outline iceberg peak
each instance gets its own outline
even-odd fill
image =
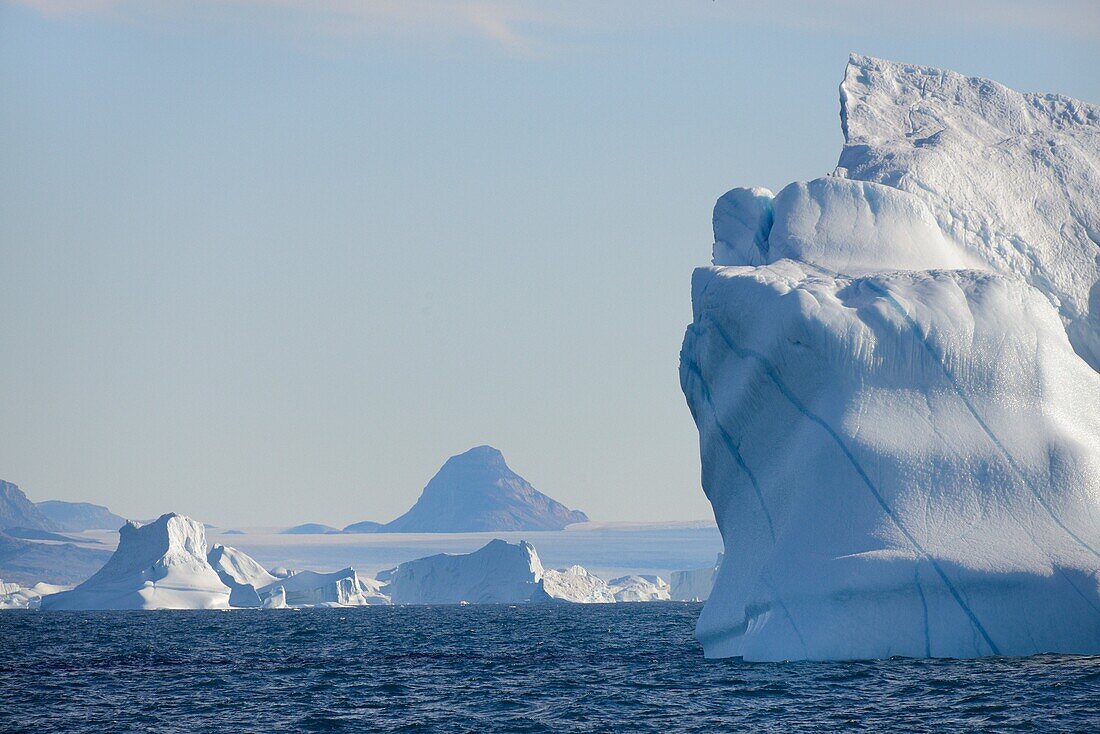
[[[45,597],[42,603],[42,609],[143,609],[166,608],[228,608],[230,591],[209,562],[204,525],[190,518],[176,513],[168,513],[144,525],[130,520],[119,529],[119,546],[103,568],[72,590]]]

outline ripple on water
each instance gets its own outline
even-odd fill
[[[764,731],[791,732],[900,730],[940,734],[945,731],[1089,731],[1095,723],[1100,699],[1100,657],[1043,656],[962,661],[900,659],[851,663],[750,664],[735,660],[706,661],[691,634],[700,604],[626,604],[610,606],[482,607],[380,607],[276,613],[2,613],[0,623],[0,731],[101,732],[110,731],[203,732],[467,731],[476,732],[622,731]]]

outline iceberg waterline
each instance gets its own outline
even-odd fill
[[[726,554],[696,631],[707,655],[761,660],[1100,652],[1100,375],[1096,373],[1097,317],[1097,223],[1100,210],[1100,109],[1068,98],[1018,94],[992,82],[853,55],[841,91],[846,147],[834,176],[788,186],[776,196],[763,189],[734,189],[717,201],[713,266],[696,270],[692,287],[693,316],[681,353],[681,384],[700,433],[703,484],[723,534]]]
[[[658,576],[631,576],[607,582],[577,565],[564,570],[544,569],[535,549],[528,542],[510,543],[495,539],[473,554],[441,554],[403,563],[375,579],[363,576],[350,567],[333,573],[269,571],[242,551],[218,543],[208,548],[203,524],[171,512],[144,526],[130,522],[120,530],[120,545],[103,568],[75,589],[42,588],[32,593],[11,583],[0,590],[0,608],[38,606],[46,610],[279,608],[302,606],[358,606],[376,604],[538,603],[554,602],[593,603],[669,600],[668,585]]]

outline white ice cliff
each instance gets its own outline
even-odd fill
[[[753,660],[1005,655],[1100,652],[1100,374],[1100,112],[1095,106],[1053,95],[1021,95],[990,81],[853,55],[840,91],[846,145],[835,175],[789,186],[774,196],[764,189],[734,189],[715,205],[714,266],[696,270],[692,287],[693,314],[681,355],[681,382],[700,434],[703,483],[724,538],[725,557],[696,630],[708,657],[739,656]]]
[[[121,528],[118,548],[103,568],[72,590],[43,597],[40,608],[57,610],[150,609],[228,609],[231,591],[208,562],[205,533],[202,523],[170,512],[141,527],[132,521]]]

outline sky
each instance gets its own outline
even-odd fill
[[[1057,92],[1100,103],[1100,4],[1093,2],[736,2],[717,0],[576,2],[400,0],[0,0],[0,478],[17,483],[34,500],[93,501],[135,519],[175,510],[218,525],[261,526],[391,520],[409,507],[445,458],[486,442],[502,450],[511,467],[543,492],[604,522],[711,519],[699,482],[698,438],[678,386],[678,352],[690,310],[690,271],[709,262],[711,207],[721,193],[737,185],[781,186],[831,172],[842,146],[837,87],[851,51],[990,77],[1019,90]]]

